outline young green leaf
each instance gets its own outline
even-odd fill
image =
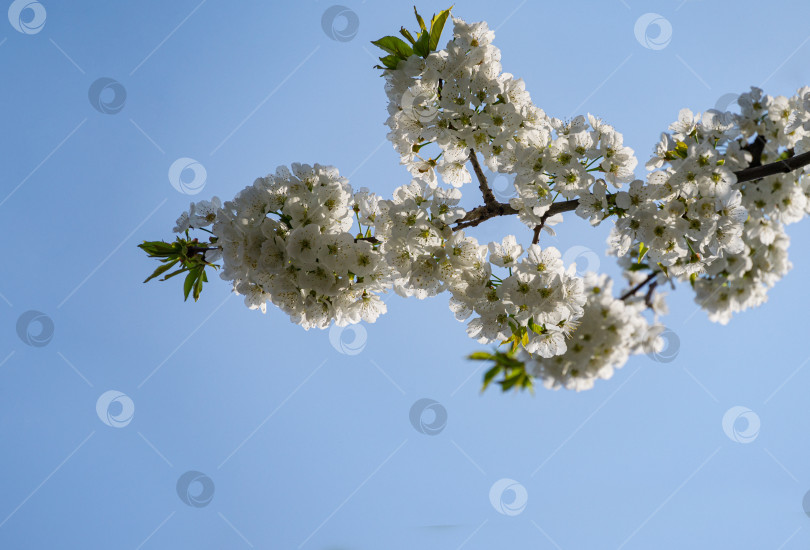
[[[193,292],[193,297],[196,302],[199,298],[202,290],[204,280],[206,280],[205,273],[203,269],[201,269],[197,278],[194,285]]]
[[[684,159],[688,157],[688,145],[682,141],[678,141],[674,150],[674,154],[678,157]]]
[[[539,325],[534,322],[533,318],[530,318],[528,322],[528,328],[534,332],[538,334],[545,334],[546,330],[543,326]]]
[[[195,270],[190,270],[184,281],[184,301],[186,301],[193,287],[196,277]]]
[[[437,50],[440,38],[445,24],[450,14],[452,7],[439,13],[438,15],[434,16],[431,22],[429,46],[431,51]]]
[[[420,28],[423,32],[427,30],[425,24],[424,20],[419,14],[414,5],[414,12],[417,20],[419,24]]]
[[[405,27],[401,27],[400,32],[410,43],[412,46],[415,42],[415,40],[412,35]]]
[[[179,261],[179,257],[157,268],[144,282],[145,283],[154,278],[157,277],[167,271]]]
[[[520,382],[525,375],[525,371],[521,369],[516,369],[506,376],[500,383],[502,387],[502,391],[506,392]]]
[[[397,56],[392,54],[378,59],[385,65],[385,67],[392,70],[396,68],[398,64],[401,59]]]
[[[429,55],[430,51],[430,35],[427,31],[423,31],[419,36],[416,42],[413,47],[413,52],[421,57],[425,58]]]
[[[637,263],[641,263],[649,249],[643,242],[640,243],[638,259]]]
[[[485,373],[483,381],[483,385],[481,391],[485,391],[495,377],[501,370],[501,366],[497,364],[491,368]]]
[[[412,48],[400,38],[393,36],[386,36],[378,40],[372,42],[372,43],[385,51],[402,59],[406,59],[413,54]]]

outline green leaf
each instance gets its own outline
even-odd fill
[[[184,272],[188,271],[188,267],[184,264],[181,268],[169,274],[164,276],[161,280],[165,281],[175,276]]]
[[[509,390],[517,384],[518,380],[516,379],[506,380],[506,379],[498,383],[502,386],[501,387],[503,392],[505,392]]]
[[[475,352],[469,355],[467,359],[476,360],[490,360],[496,357],[487,352],[479,351],[480,352]]]
[[[417,11],[415,5],[414,7],[414,12],[417,20],[422,31],[426,31],[427,30],[423,19],[419,14]]]
[[[500,383],[504,392],[510,389],[520,382],[525,375],[525,371],[521,369],[516,369],[511,373],[502,381]]]
[[[649,265],[645,263],[640,263],[636,264],[631,264],[631,265],[628,269],[628,271],[633,272],[642,270],[649,269]]]
[[[641,263],[649,249],[642,241],[640,244],[638,260],[637,263]]]
[[[204,270],[201,270],[195,282],[193,290],[193,297],[196,302],[199,298],[202,290],[204,280],[206,280],[205,274]]]
[[[425,58],[429,55],[430,51],[429,43],[430,41],[430,35],[427,31],[423,31],[419,36],[416,42],[413,47],[413,52],[422,57]]]
[[[530,318],[528,322],[528,327],[534,332],[541,335],[546,333],[546,329],[542,326],[535,323],[533,319],[534,318]]]
[[[483,380],[482,392],[486,390],[489,385],[495,377],[501,371],[501,367],[497,364],[489,369],[485,374]]]
[[[400,32],[410,43],[412,46],[415,42],[415,40],[412,35],[405,27],[401,27]]]
[[[516,339],[516,335],[513,334],[507,339],[500,343],[499,346],[502,345],[504,345],[514,341]]]
[[[685,142],[679,141],[676,145],[674,152],[676,156],[683,159],[687,158],[688,154],[688,146]]]
[[[196,278],[196,274],[194,270],[191,270],[186,277],[184,283],[184,301],[186,301],[194,285]]]
[[[510,369],[519,368],[523,369],[525,365],[520,361],[512,357],[507,353],[498,352],[498,356],[496,360],[498,364],[505,368]]]
[[[431,22],[429,46],[431,51],[437,50],[439,41],[445,24],[450,14],[452,7],[439,13],[438,15],[434,16]]]
[[[169,263],[165,263],[165,264],[157,268],[144,282],[145,283],[154,278],[157,277],[167,271],[176,264],[179,260],[179,258],[173,260]]]
[[[413,54],[412,48],[400,38],[393,36],[386,36],[376,41],[370,42],[390,54],[397,56],[402,59],[406,59]]]
[[[378,59],[380,59],[387,69],[396,69],[398,64],[401,59],[397,56],[392,54]]]
[[[151,256],[165,256],[170,254],[175,251],[174,243],[167,243],[163,241],[145,241],[137,246],[146,252]]]

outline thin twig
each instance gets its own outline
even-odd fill
[[[640,283],[623,294],[620,298],[620,300],[625,300],[633,296],[642,288],[657,276],[657,272],[653,272]]]
[[[539,239],[540,233],[543,227],[544,221],[545,220],[541,220],[541,224],[535,226],[533,233],[532,244],[537,244],[539,243]]]
[[[658,283],[658,280],[652,282],[648,288],[644,301],[648,308],[653,308],[652,300],[654,291]]]

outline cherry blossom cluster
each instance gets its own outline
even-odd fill
[[[510,234],[501,243],[489,243],[490,260],[492,264],[508,270],[508,275],[503,278],[497,277],[473,293],[453,292],[450,305],[458,320],[464,321],[474,313],[478,315],[468,323],[467,334],[481,343],[505,342],[513,339],[529,353],[545,357],[552,357],[566,352],[566,341],[576,329],[583,314],[585,299],[582,279],[576,275],[576,264],[565,268],[559,251],[553,247],[542,249],[536,244],[530,245],[524,257],[522,248]]]
[[[623,136],[612,127],[592,115],[578,116],[567,123],[555,118],[549,120],[549,129],[534,136],[541,139],[517,141],[512,149],[516,161],[505,169],[516,174],[515,185],[518,196],[510,200],[510,205],[517,210],[519,219],[531,228],[544,222],[546,213],[558,195],[566,199],[580,199],[576,214],[590,221],[591,225],[597,225],[612,212],[608,189],[618,189],[633,179],[637,160],[632,149],[623,145]]]
[[[634,180],[628,190],[616,193],[615,204],[622,210],[608,242],[622,256],[633,244],[644,243],[648,261],[675,277],[686,277],[704,271],[707,265],[719,258],[726,252],[738,253],[743,250],[742,231],[748,213],[742,205],[742,195],[736,184],[735,171],[748,165],[750,154],[742,149],[739,143],[730,139],[730,132],[734,127],[732,114],[709,111],[702,118],[685,109],[679,113],[679,120],[670,126],[671,133],[663,134],[652,160],[647,163],[648,168],[659,169],[650,174],[646,181]]]
[[[579,325],[573,333],[564,353],[548,357],[532,353],[527,349],[520,349],[516,357],[525,362],[527,369],[549,389],[567,388],[579,391],[592,388],[596,379],[610,379],[615,369],[621,368],[632,354],[647,353],[658,350],[663,344],[659,330],[652,329],[643,313],[646,307],[643,302],[622,300],[614,297],[612,293],[613,281],[606,275],[598,275],[589,271],[584,277],[583,283],[585,302]]]
[[[435,295],[449,288],[464,288],[477,281],[479,285],[489,280],[489,267],[482,249],[475,239],[465,237],[463,232],[454,233],[449,224],[464,215],[464,210],[457,206],[462,194],[458,189],[443,189],[427,179],[416,178],[409,184],[395,189],[393,200],[381,200],[377,203],[379,210],[373,223],[376,238],[382,242],[380,250],[388,263],[395,271],[393,282],[394,290],[401,296],[415,296],[421,299]]]
[[[534,227],[549,208],[556,192],[567,198],[582,196],[594,197],[580,214],[591,218],[607,208],[605,197],[606,184],[618,186],[631,180],[637,161],[631,148],[622,145],[622,136],[610,126],[593,117],[580,116],[569,123],[550,117],[533,104],[522,80],[502,71],[499,50],[492,43],[494,35],[485,22],[470,24],[454,17],[454,35],[444,50],[433,52],[424,58],[414,54],[383,73],[389,102],[388,137],[411,173],[435,181],[437,171],[446,183],[458,187],[473,180],[466,166],[471,149],[482,156],[488,168],[494,172],[516,174],[515,185],[518,196],[510,201],[524,223]]]
[[[741,236],[744,243],[743,249],[737,252],[729,251],[710,265],[694,283],[697,303],[708,312],[711,320],[726,324],[733,314],[763,304],[767,299],[767,291],[792,268],[786,253],[790,240],[785,231],[785,226],[799,221],[810,212],[810,178],[806,177],[807,167],[797,170],[741,183],[739,187],[742,198],[742,205],[749,213]],[[759,88],[753,88],[738,99],[742,114],[735,116],[739,135],[734,143],[743,148],[749,143],[758,148],[759,163],[773,162],[807,150],[810,138],[810,88],[804,87],[791,97],[765,95]]]
[[[374,216],[367,192],[360,192],[356,202],[348,181],[340,176],[335,168],[321,165],[292,164],[292,170],[280,166],[274,174],[258,179],[220,207],[219,200],[192,204],[190,212],[182,214],[174,231],[211,226],[223,263],[221,278],[232,282],[234,291],[245,296],[246,306],[266,312],[266,301],[272,302],[305,328],[327,328],[333,321],[339,325],[353,324],[361,321],[374,322],[387,308],[378,295],[390,287],[390,270],[381,252],[369,241],[356,239],[349,231],[354,224],[355,210],[364,210],[364,216]]]
[[[705,275],[697,278],[694,283],[697,303],[708,312],[710,320],[724,324],[729,322],[733,314],[749,308],[759,306],[767,300],[767,291],[791,269],[792,265],[788,259],[787,250],[790,241],[781,223],[761,217],[751,217],[745,224],[743,236],[744,244],[743,250],[736,254],[727,254],[713,263],[708,269]]]

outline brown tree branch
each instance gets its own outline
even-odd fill
[[[533,237],[531,243],[532,244],[538,244],[539,242],[539,238],[540,234],[545,222],[546,216],[545,218],[545,214],[541,219],[541,221],[539,225],[535,226],[533,233]]]
[[[784,173],[788,173],[794,170],[810,165],[810,151],[805,153],[764,165],[754,166],[750,166],[745,169],[734,173],[737,177],[737,182],[741,183],[758,179],[773,175]]]
[[[496,200],[493,204],[480,206],[470,211],[462,218],[455,222],[457,225],[452,229],[455,231],[469,227],[474,227],[486,220],[494,217],[518,214],[517,210],[507,203],[501,203]],[[544,215],[546,219],[556,214],[575,210],[580,202],[576,199],[573,199],[552,204],[549,209]]]
[[[763,136],[757,135],[754,141],[741,148],[751,153],[752,155],[752,160],[748,167],[749,168],[756,167],[761,165],[761,157],[767,141]]]
[[[571,200],[558,203],[554,203],[541,217],[540,223],[536,226],[535,226],[533,235],[532,244],[537,244],[539,241],[540,234],[548,218],[559,213],[576,209],[578,204],[578,200]]]
[[[507,215],[513,215],[519,212],[507,203],[501,203],[495,200],[494,203],[487,204],[477,207],[470,211],[463,217],[455,222],[457,225],[453,227],[453,231],[476,226],[490,218]]]
[[[490,188],[489,188],[487,180],[479,163],[474,149],[470,148],[469,158],[479,182],[479,187],[482,193],[483,200],[485,205],[497,204],[498,202]]]

